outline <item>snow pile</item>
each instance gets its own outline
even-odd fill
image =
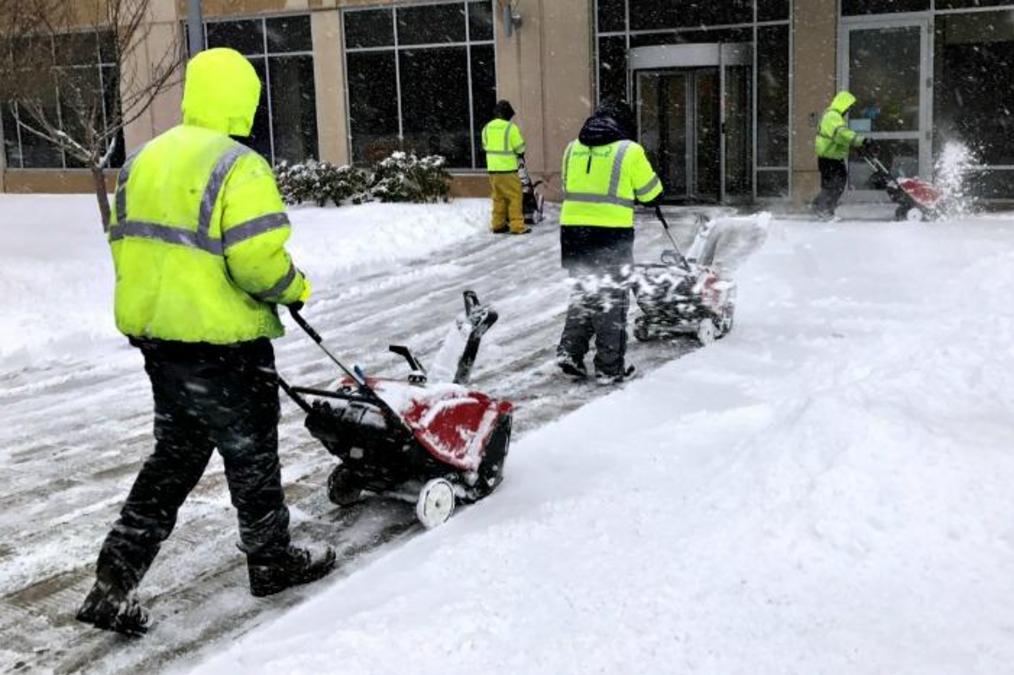
[[[1014,547],[1014,304],[1014,228],[1004,220],[981,219],[933,228],[852,225],[842,228],[775,221],[767,246],[741,268],[738,326],[730,336],[528,435],[513,446],[504,487],[494,496],[348,578],[319,584],[317,597],[245,637],[197,668],[196,672],[378,673],[797,672],[1001,672],[1014,662],[1009,626],[1014,624]]]
[[[0,194],[0,294],[4,299],[0,335],[0,364],[13,367],[24,362],[74,353],[98,342],[108,351],[123,343],[115,327],[112,311],[114,276],[112,262],[92,195],[20,195]],[[294,226],[289,248],[298,266],[310,276],[318,299],[355,269],[414,258],[480,233],[487,227],[488,205],[487,200],[459,200],[450,204],[428,205],[400,204],[370,204],[337,209],[297,208],[289,211]]]

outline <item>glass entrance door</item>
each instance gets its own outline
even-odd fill
[[[931,169],[930,126],[931,110],[928,33],[928,21],[924,19],[891,21],[867,20],[847,23],[842,27],[841,79],[843,86],[854,94],[858,100],[849,113],[849,127],[876,141],[883,163],[897,175],[929,177]],[[850,183],[852,188],[872,196],[871,172],[864,162],[854,156],[850,162]]]
[[[640,141],[665,185],[667,199],[679,202],[700,203],[748,201],[753,196],[752,45],[688,44],[675,46],[631,49],[630,60],[634,75],[636,108]]]

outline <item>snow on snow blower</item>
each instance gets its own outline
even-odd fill
[[[656,207],[655,213],[673,247],[662,252],[660,263],[638,264],[634,266],[633,291],[641,314],[636,317],[633,331],[636,339],[643,342],[689,334],[695,336],[702,345],[707,345],[727,334],[733,327],[737,285],[730,275],[740,262],[759,248],[766,238],[769,216],[724,217],[714,221],[698,214],[698,229],[686,256],[681,251],[660,208]]]
[[[868,152],[862,152],[861,157],[873,172],[869,182],[877,189],[884,189],[893,203],[898,204],[895,214],[895,220],[901,221],[905,220],[912,221],[931,220],[938,217],[943,206],[944,196],[941,190],[931,184],[917,178],[896,177],[879,158]]]
[[[451,515],[457,502],[470,503],[487,496],[500,484],[510,441],[513,405],[466,387],[482,336],[498,318],[493,309],[480,304],[474,292],[465,291],[465,311],[453,330],[462,348],[450,382],[435,382],[407,347],[391,345],[390,350],[404,358],[411,369],[406,380],[368,377],[357,367],[349,369],[330,352],[319,335],[296,310],[291,312],[295,321],[340,369],[344,375],[332,390],[295,387],[282,382],[283,390],[306,412],[306,427],[340,462],[328,478],[328,496],[335,504],[346,506],[359,501],[369,494],[415,498],[417,519],[428,529],[444,523]]]

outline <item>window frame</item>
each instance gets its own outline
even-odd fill
[[[260,23],[262,48],[260,52],[243,56],[249,59],[263,59],[265,75],[264,83],[268,129],[268,140],[269,154],[266,158],[272,166],[276,166],[275,135],[272,96],[270,59],[282,57],[310,57],[312,64],[316,57],[312,29],[312,12],[287,12],[279,13],[260,14],[252,16],[229,15],[205,19],[203,26],[203,45],[208,46],[208,26],[212,24],[256,21]],[[310,50],[282,51],[270,51],[266,22],[273,19],[305,16],[311,19]],[[317,94],[316,69],[314,63],[314,104],[315,116],[318,112],[316,98]],[[316,154],[320,155],[320,127],[318,121],[316,142],[317,148]],[[306,157],[305,160],[318,158]]]
[[[420,51],[453,48],[464,48],[466,60],[467,96],[469,122],[468,134],[471,162],[470,167],[449,167],[453,172],[480,172],[485,169],[479,165],[479,154],[476,142],[476,133],[474,79],[472,69],[472,47],[493,46],[493,70],[495,74],[497,59],[496,40],[498,32],[495,7],[491,7],[493,19],[493,33],[490,39],[472,39],[470,15],[471,5],[476,0],[434,0],[430,2],[412,4],[411,8],[429,5],[454,5],[462,8],[465,27],[465,41],[401,45],[398,27],[398,13],[400,5],[377,5],[341,8],[342,65],[346,78],[344,89],[345,110],[351,112],[348,81],[348,53],[392,52],[394,56],[398,123],[398,146],[404,148],[404,119],[400,61],[402,51]],[[391,12],[392,32],[392,41],[390,45],[363,47],[348,47],[346,42],[345,21],[347,15],[375,10],[385,10]],[[346,134],[350,163],[354,163],[352,123],[351,114],[346,114]],[[484,0],[492,6],[494,0]]]

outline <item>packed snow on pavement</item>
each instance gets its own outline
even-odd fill
[[[740,270],[736,328],[712,346],[630,345],[645,375],[611,393],[556,378],[550,363],[566,300],[552,224],[525,238],[484,237],[486,204],[468,201],[435,207],[366,206],[338,211],[296,210],[292,250],[298,262],[320,284],[315,318],[338,345],[377,352],[396,327],[431,353],[446,324],[433,319],[461,300],[438,298],[472,282],[504,317],[484,343],[477,383],[495,393],[518,398],[525,431],[512,445],[505,482],[497,493],[433,531],[402,539],[343,574],[265,602],[245,597],[236,564],[234,524],[218,465],[211,467],[140,593],[154,596],[155,627],[146,639],[128,644],[67,620],[87,583],[97,545],[150,442],[150,400],[137,362],[91,370],[81,365],[104,354],[128,354],[110,320],[111,266],[97,223],[80,230],[84,197],[3,197],[0,203],[0,285],[5,297],[0,368],[0,460],[6,485],[0,554],[0,653],[42,669],[124,671],[169,663],[198,672],[487,672],[1001,672],[1014,660],[1014,491],[1014,302],[1014,217],[981,216],[927,225],[874,221],[865,209],[835,225],[776,218],[765,247]],[[281,432],[286,481],[299,525],[346,522],[321,506],[327,459],[289,408]],[[316,383],[329,371],[312,347],[292,336],[279,343],[279,365]],[[640,223],[638,256],[657,255],[662,239],[651,221]],[[241,617],[224,625],[213,612]]]

